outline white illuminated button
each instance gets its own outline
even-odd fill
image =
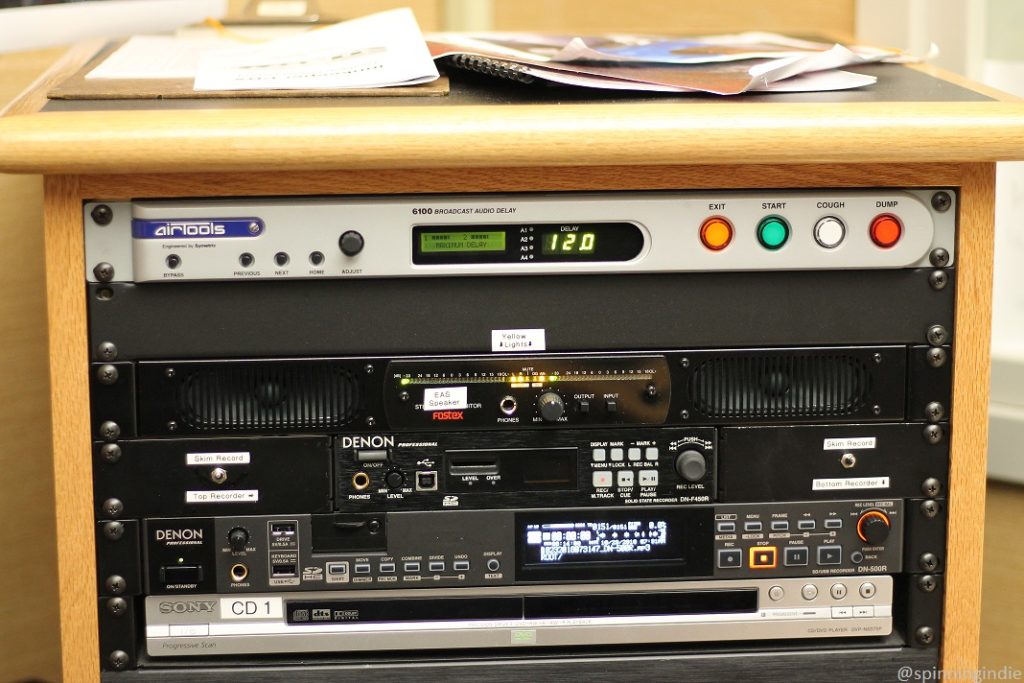
[[[645,449],[645,459],[649,461],[657,461],[659,457],[659,449],[656,447],[649,447]]]
[[[619,487],[627,488],[634,486],[634,473],[629,470],[624,470],[617,473],[617,483]]]
[[[829,216],[821,219],[817,222],[814,228],[814,238],[819,245],[827,249],[832,249],[840,245],[845,238],[846,232],[845,224],[839,219],[835,217]]]
[[[185,624],[181,625],[173,624],[169,628],[169,633],[170,637],[204,637],[209,635],[209,624]]]
[[[641,448],[628,448],[628,459],[631,461],[637,461],[641,460]]]
[[[611,461],[623,461],[624,457],[624,449],[620,448],[611,448]]]
[[[604,462],[606,459],[606,450],[603,448],[595,448],[592,452],[592,460],[595,462]]]
[[[613,479],[611,471],[603,470],[601,471],[595,471],[592,476],[593,486],[598,488],[611,487]]]
[[[657,470],[640,470],[638,474],[640,486],[658,486],[659,474]]]

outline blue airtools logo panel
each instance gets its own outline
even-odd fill
[[[136,239],[187,239],[257,237],[265,231],[265,223],[260,218],[232,218],[230,219],[208,219],[152,220],[132,219],[132,236]]]

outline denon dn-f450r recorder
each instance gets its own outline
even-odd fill
[[[901,667],[935,668],[941,643],[956,278],[957,189],[883,188],[868,190],[697,191],[274,198],[86,203],[85,220],[101,666],[110,680],[330,680],[357,673],[361,680],[592,680],[811,677],[808,653],[829,652],[831,680],[886,680]]]

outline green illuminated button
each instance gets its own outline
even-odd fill
[[[787,242],[790,233],[790,229],[787,223],[782,219],[778,217],[767,217],[760,222],[758,228],[758,238],[761,244],[766,248],[773,250],[779,249]]]

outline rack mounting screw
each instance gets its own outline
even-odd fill
[[[941,490],[941,484],[938,479],[931,477],[925,480],[922,484],[922,491],[926,496],[933,497],[937,496]]]
[[[926,500],[921,503],[920,510],[925,517],[930,519],[936,517],[939,511],[939,506],[937,502],[933,500]]]
[[[118,355],[118,351],[115,345],[110,342],[102,342],[97,349],[98,356],[105,360],[111,361],[116,359]]]
[[[941,403],[932,401],[925,406],[925,415],[928,420],[933,423],[942,420],[945,416],[945,410]]]
[[[98,383],[105,385],[113,385],[118,381],[119,375],[119,371],[114,365],[108,364],[104,364],[97,369],[96,376]]]
[[[126,581],[122,576],[114,574],[108,577],[105,581],[105,587],[108,592],[114,595],[121,595],[125,591],[127,586]]]
[[[119,426],[116,422],[110,421],[105,421],[100,426],[100,434],[106,441],[115,441],[120,435],[121,431]]]
[[[924,592],[933,592],[937,586],[937,582],[934,576],[925,574],[918,579],[918,588]]]
[[[119,517],[124,512],[124,505],[118,498],[108,498],[103,504],[103,511],[107,516],[115,518]]]
[[[924,428],[923,433],[924,437],[930,444],[934,445],[940,443],[943,437],[943,431],[941,426],[932,424],[934,425],[928,425]]]
[[[105,262],[101,262],[94,267],[93,272],[94,275],[99,282],[107,283],[113,280],[114,274],[114,267],[109,263]]]
[[[127,667],[129,660],[128,654],[122,650],[115,650],[109,654],[108,660],[112,668],[113,669],[119,671],[123,670]]]
[[[929,274],[928,279],[929,283],[933,290],[940,291],[944,289],[948,283],[949,279],[944,270],[934,270]]]
[[[112,222],[113,214],[112,210],[107,204],[98,204],[91,211],[90,216],[97,225],[104,226],[108,225]]]
[[[930,252],[929,259],[932,265],[938,268],[945,267],[949,261],[949,252],[943,248],[936,248]]]
[[[931,199],[931,205],[936,211],[943,212],[947,211],[951,208],[952,202],[950,195],[947,192],[941,191],[934,194]]]
[[[918,643],[922,645],[929,645],[933,643],[935,639],[935,631],[930,627],[926,626],[922,626],[915,631],[915,636]]]
[[[928,328],[926,336],[929,343],[934,346],[939,346],[946,343],[948,339],[948,333],[945,327],[941,325],[934,325]]]
[[[117,541],[124,535],[124,525],[120,522],[112,521],[105,524],[103,528],[104,535],[111,541]]]
[[[105,444],[100,450],[101,455],[106,462],[111,463],[116,463],[120,458],[122,454],[122,450],[120,446],[116,444]]]
[[[929,365],[934,368],[938,368],[943,366],[948,358],[945,349],[937,347],[931,347],[926,354],[926,359]]]
[[[127,610],[127,603],[125,599],[119,597],[115,597],[107,601],[106,605],[108,610],[113,616],[118,617],[124,615]]]
[[[919,559],[919,566],[925,571],[931,572],[938,568],[938,560],[937,556],[931,553],[923,553]]]

